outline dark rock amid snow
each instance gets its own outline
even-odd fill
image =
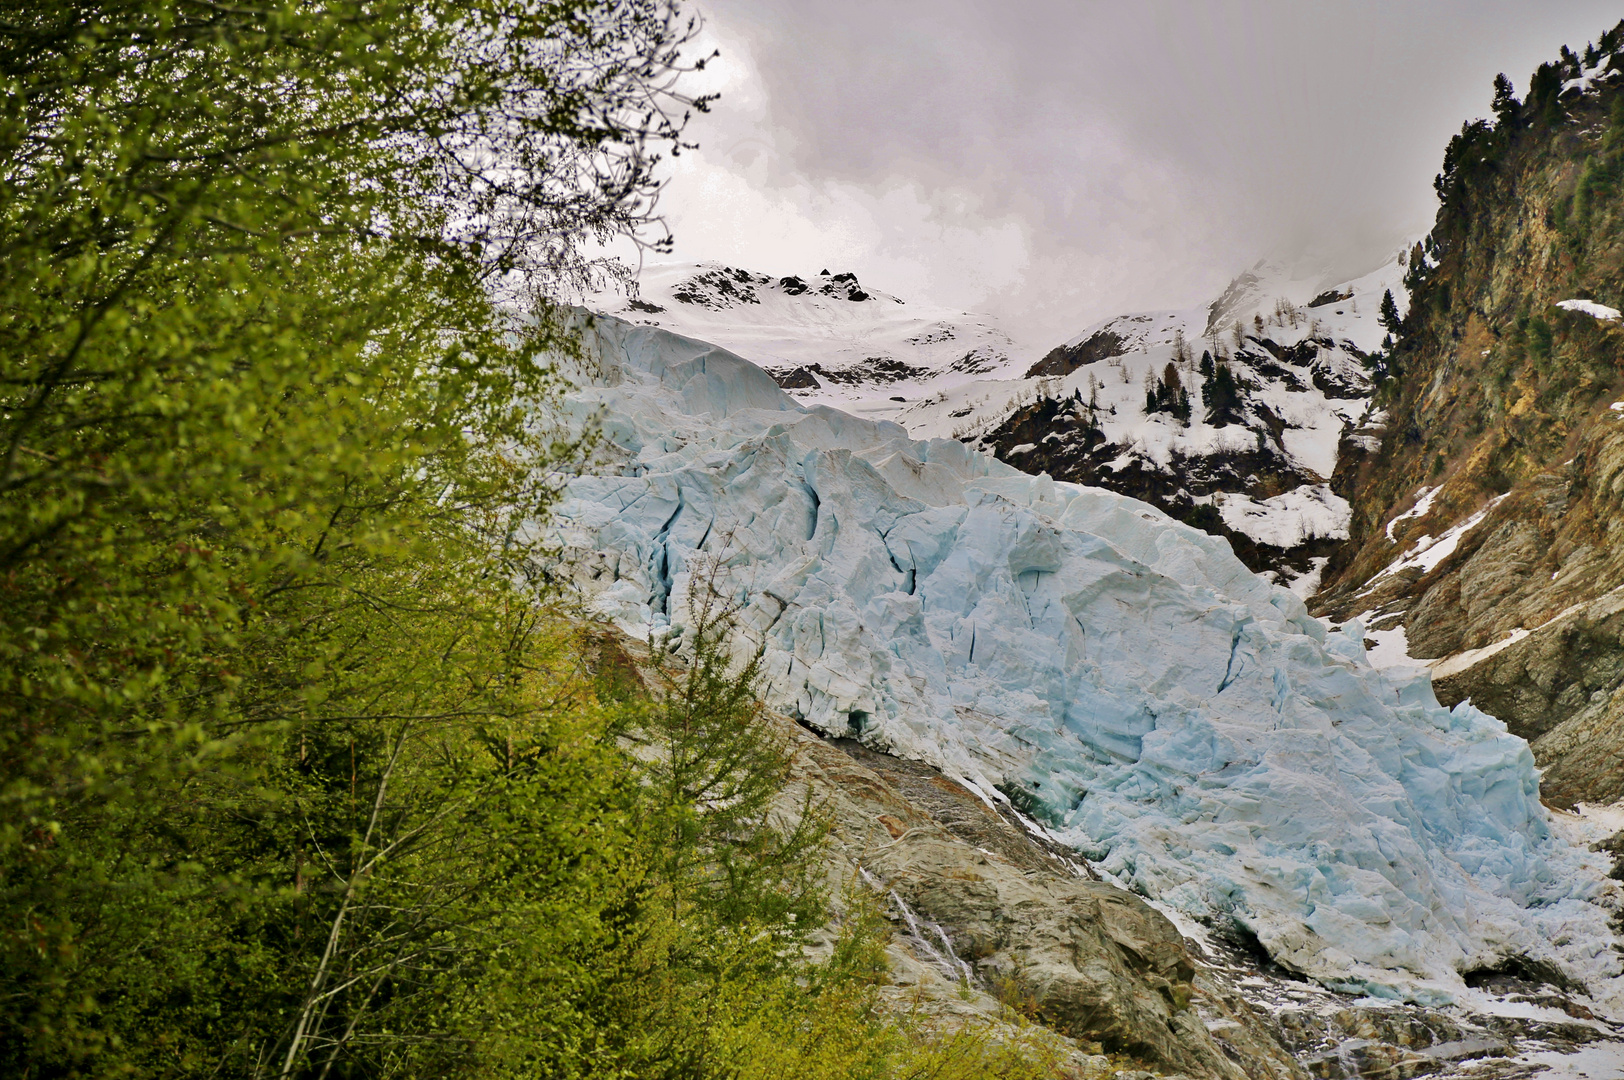
[[[1027,378],[1060,376],[1067,375],[1081,367],[1120,355],[1126,351],[1123,338],[1111,330],[1103,328],[1076,345],[1056,347],[1025,373]]]
[[[1180,520],[1227,539],[1247,565],[1307,592],[1347,530],[1347,507],[1329,486],[1347,441],[1372,425],[1365,408],[1373,389],[1367,364],[1383,333],[1375,318],[1382,292],[1402,284],[1396,259],[1359,279],[1328,288],[1262,262],[1237,277],[1214,303],[1198,309],[1131,314],[1103,321],[1046,354],[1019,380],[975,382],[927,396],[896,418],[917,434],[953,436],[990,451],[1027,472],[1102,487],[1152,503]],[[1336,298],[1312,311],[1301,303]]]

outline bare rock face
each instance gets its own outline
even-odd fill
[[[1121,336],[1107,329],[1095,333],[1074,347],[1061,346],[1052,350],[1026,372],[1027,378],[1064,376],[1081,367],[1120,355],[1124,350],[1124,343]]]
[[[1473,492],[1469,470],[1443,481],[1427,512],[1406,520],[1402,503],[1385,512],[1391,525],[1368,538],[1355,563],[1370,577],[1346,574],[1316,599],[1316,610],[1342,620],[1360,616],[1372,630],[1404,626],[1410,657],[1432,661],[1434,687],[1441,704],[1470,700],[1530,742],[1543,774],[1541,793],[1547,804],[1567,808],[1577,802],[1608,803],[1624,798],[1624,580],[1624,547],[1614,539],[1624,524],[1624,502],[1619,495],[1624,464],[1624,414],[1610,409],[1577,435],[1570,460],[1530,477],[1499,498]],[[1433,565],[1386,571],[1383,566],[1455,532],[1453,551]]]
[[[905,992],[932,997],[949,1012],[964,1013],[967,1001],[981,1000],[991,1016],[1003,1005],[1023,1010],[1081,1047],[1127,1056],[1164,1075],[1243,1080],[1307,1077],[1258,1013],[1228,987],[1198,976],[1198,966],[1173,923],[1132,893],[1089,878],[1086,865],[1067,849],[1032,835],[1006,807],[1000,811],[958,783],[927,767],[870,751],[853,741],[820,739],[785,722],[797,754],[785,806],[798,804],[808,790],[833,818],[838,861],[833,874],[844,888],[855,879],[874,889],[899,930],[892,950]],[[1204,1015],[1212,1016],[1225,1038],[1210,1033]],[[930,978],[917,971],[920,966],[937,969]]]
[[[1610,592],[1575,608],[1541,632],[1530,634],[1478,663],[1434,681],[1440,700],[1471,699],[1481,707],[1507,719],[1515,732],[1529,739],[1537,760],[1545,765],[1541,784],[1542,798],[1549,804],[1566,808],[1580,801],[1609,803],[1624,799],[1624,593]]]

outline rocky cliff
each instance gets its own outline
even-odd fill
[[[1504,85],[1496,95],[1493,120],[1469,123],[1451,144],[1436,184],[1441,202],[1435,228],[1410,261],[1411,305],[1375,404],[1385,425],[1379,442],[1345,442],[1333,487],[1353,504],[1350,542],[1333,558],[1314,609],[1341,621],[1361,616],[1369,633],[1431,663],[1436,691],[1446,704],[1468,698],[1529,740],[1543,772],[1542,796],[1555,806],[1624,799],[1624,454],[1624,245],[1624,23],[1581,54],[1570,53],[1537,71],[1522,102]]]

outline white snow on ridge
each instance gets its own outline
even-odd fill
[[[869,419],[895,419],[907,404],[943,388],[955,387],[986,376],[1007,377],[1028,366],[1033,358],[988,315],[962,312],[900,299],[862,286],[853,275],[843,273],[777,277],[707,262],[647,266],[639,277],[639,295],[635,303],[609,290],[591,297],[587,305],[630,322],[651,325],[717,344],[778,375],[804,369],[803,385],[790,389],[791,396],[806,405],[830,405]]]
[[[1319,536],[1346,535],[1345,505],[1324,487],[1334,472],[1342,438],[1364,422],[1370,385],[1360,356],[1378,349],[1386,332],[1377,320],[1383,293],[1391,289],[1401,313],[1409,301],[1402,282],[1407,254],[1401,253],[1360,278],[1328,285],[1326,277],[1261,262],[1237,277],[1217,300],[1201,307],[1117,316],[1086,328],[1061,347],[1094,357],[1065,376],[985,378],[939,389],[894,415],[916,437],[954,437],[980,445],[1017,409],[1040,398],[1090,403],[1089,423],[1103,436],[1115,473],[1137,466],[1166,474],[1203,473],[1203,484],[1230,488],[1210,495],[1190,494],[1196,502],[1212,497],[1230,506],[1225,522],[1259,542],[1291,546]],[[1199,358],[1204,352],[1229,363],[1246,394],[1243,423],[1209,424]],[[1303,478],[1296,491],[1262,501],[1234,489],[1246,482],[1248,454],[1276,461]],[[1193,405],[1187,424],[1164,412],[1147,412],[1146,387],[1164,379],[1171,366]],[[1036,469],[1014,449],[1030,452],[1042,445],[1026,444],[1003,452],[1012,464]],[[1083,432],[1055,431],[1047,439],[1082,439]],[[1213,479],[1227,470],[1236,473],[1230,480]]]
[[[1617,54],[1613,53],[1598,54],[1593,64],[1580,66],[1578,76],[1564,81],[1558,93],[1559,99],[1574,90],[1587,94],[1597,91],[1602,83],[1617,77],[1620,73],[1618,66]]]
[[[1620,971],[1603,912],[1586,900],[1609,888],[1600,859],[1552,832],[1527,744],[1469,705],[1440,708],[1424,670],[1371,668],[1357,627],[1330,636],[1294,596],[1248,572],[1224,543],[1123,496],[1022,474],[953,440],[913,441],[901,427],[796,404],[756,368],[723,350],[653,328],[602,319],[594,336],[602,371],[570,399],[581,417],[600,413],[618,458],[598,474],[573,478],[555,523],[577,582],[598,609],[634,633],[681,634],[687,583],[712,558],[749,631],[764,647],[772,701],[818,728],[937,765],[986,791],[1019,789],[1055,834],[1143,893],[1187,914],[1249,927],[1279,960],[1336,988],[1440,1002],[1464,991],[1460,972],[1516,953],[1554,960],[1599,989]]]

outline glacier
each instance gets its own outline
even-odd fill
[[[951,439],[913,440],[901,426],[796,403],[762,370],[721,348],[658,328],[582,315],[588,357],[566,406],[577,422],[598,424],[604,447],[592,468],[572,476],[552,519],[537,525],[589,607],[637,636],[680,641],[690,585],[699,574],[738,603],[745,635],[764,650],[770,703],[818,730],[937,766],[987,798],[1008,800],[1121,884],[1195,917],[1253,935],[1279,963],[1335,989],[1428,1004],[1452,1001],[1466,989],[1462,974],[1518,955],[1553,963],[1609,998],[1621,969],[1599,900],[1610,889],[1601,860],[1553,830],[1528,745],[1470,704],[1441,708],[1424,670],[1371,667],[1357,622],[1331,632],[1290,592],[1248,571],[1225,543],[1125,496],[1027,474]]]

